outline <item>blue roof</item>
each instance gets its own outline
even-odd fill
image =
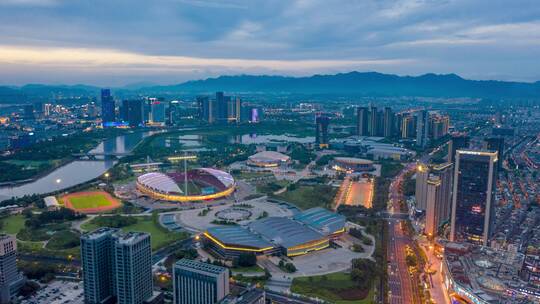
[[[217,239],[221,242],[226,245],[248,247],[262,249],[260,248],[275,247],[271,242],[266,241],[256,234],[252,232],[245,228],[238,226],[228,226],[224,227],[220,226],[221,227],[213,227],[208,229],[207,232],[213,237]]]
[[[322,233],[326,235],[331,234],[343,228],[347,219],[344,216],[330,211],[326,209],[320,207],[316,207],[304,211],[295,215],[294,219],[312,227],[316,229]]]
[[[255,221],[249,224],[250,229],[259,234],[266,239],[283,247],[288,248],[314,241],[324,238],[324,235],[308,226],[301,224],[301,223],[288,218],[280,217],[270,217]]]

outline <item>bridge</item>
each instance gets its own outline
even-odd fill
[[[101,156],[105,158],[112,158],[116,159],[125,156],[133,155],[132,154],[131,152],[88,152],[86,153],[73,153],[72,156],[77,158],[81,158],[86,157],[89,159],[96,159],[96,157]]]

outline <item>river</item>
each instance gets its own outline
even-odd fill
[[[21,197],[25,195],[48,193],[64,189],[86,182],[102,175],[116,163],[116,161],[110,160],[97,160],[93,161],[81,160],[76,160],[58,168],[46,175],[34,181],[20,185],[0,188],[0,201],[14,197]],[[130,153],[140,141],[145,137],[152,134],[151,132],[138,132],[129,134],[117,136],[117,137],[105,140],[89,152],[92,153]]]

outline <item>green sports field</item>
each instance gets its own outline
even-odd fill
[[[103,191],[93,191],[89,192],[79,192],[73,193],[63,196],[60,200],[64,205],[65,207],[81,212],[91,213],[109,211],[116,208],[120,206],[120,202],[114,198],[108,193]]]
[[[91,194],[93,195],[75,197],[71,197],[70,200],[74,209],[82,209],[97,208],[111,205],[112,203],[105,195],[101,194]]]

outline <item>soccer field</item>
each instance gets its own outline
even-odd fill
[[[108,206],[112,204],[111,202],[105,195],[101,194],[94,194],[92,195],[73,197],[69,198],[70,201],[74,209],[81,209],[96,208],[106,206]]]
[[[109,193],[101,191],[96,191],[92,192],[81,192],[69,194],[65,196],[61,199],[66,207],[77,211],[84,212],[93,212],[108,211],[116,208],[120,206],[119,201],[112,197]]]

